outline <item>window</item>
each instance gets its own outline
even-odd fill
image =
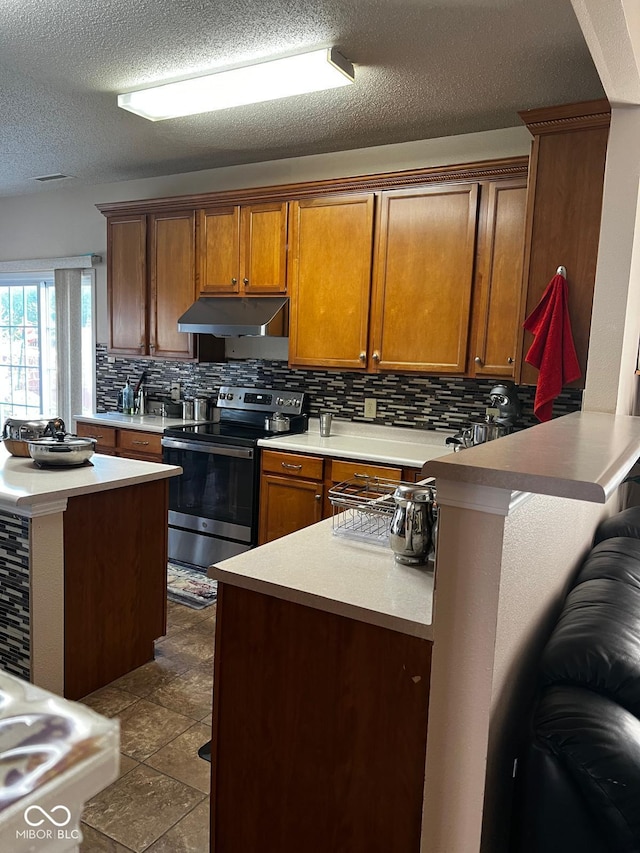
[[[33,276],[15,275],[7,282],[8,276],[0,276],[0,420],[10,415],[27,418],[38,415],[43,412],[55,412],[57,402],[56,369],[55,292],[52,274],[33,281]]]
[[[65,276],[66,269],[60,279],[53,271],[46,273],[0,273],[0,422],[10,416],[26,418],[61,415],[71,427],[70,415],[94,409],[95,379],[93,304],[94,283],[93,270],[83,270],[79,287],[75,291]],[[74,292],[79,294],[76,298],[79,303],[77,312],[72,309]],[[79,356],[79,375],[75,375],[75,357]],[[81,387],[79,395],[70,385],[78,383]]]

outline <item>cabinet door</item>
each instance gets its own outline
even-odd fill
[[[478,193],[477,184],[454,184],[383,193],[376,260],[372,347],[372,369],[406,372],[461,373],[465,370],[474,262]]]
[[[475,338],[471,352],[471,371],[477,376],[513,377],[515,373],[517,344],[519,333],[519,324],[527,192],[526,178],[489,184],[486,196],[486,215],[482,221],[482,231],[479,238],[479,261],[476,282],[478,289],[478,313]]]
[[[109,352],[120,354],[146,355],[148,342],[147,327],[147,277],[146,254],[146,215],[132,215],[120,217],[109,217],[107,228],[107,257],[109,328]]]
[[[291,477],[286,477],[270,474],[262,474],[260,492],[259,541],[260,545],[281,537],[321,520],[323,507],[323,484]]]
[[[240,230],[240,206],[229,206],[199,211],[198,251],[200,264],[200,291],[203,295],[219,293],[238,293],[240,288],[239,276],[240,262],[239,250]]]
[[[191,211],[153,215],[149,217],[150,243],[150,327],[149,354],[160,357],[189,358],[195,356],[193,335],[179,332],[177,328],[177,320],[196,300],[195,283],[195,213]]]
[[[289,365],[365,369],[370,295],[374,194],[353,195],[296,201],[291,204],[289,290],[291,301]]]
[[[567,270],[569,311],[573,337],[582,375],[571,387],[584,388],[586,373],[600,228],[605,166],[609,128],[609,105],[605,100],[563,107],[529,111],[521,114],[534,137],[530,170],[531,178],[525,247],[525,295],[521,312],[522,321],[535,308],[558,266],[563,265]],[[533,340],[532,335],[520,328],[520,384],[536,384],[540,373],[524,360]]]
[[[247,294],[269,294],[286,293],[286,248],[287,226],[287,202],[250,205],[241,207],[241,237],[240,250],[242,291]]]

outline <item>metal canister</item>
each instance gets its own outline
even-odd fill
[[[397,562],[409,565],[419,565],[427,563],[432,537],[433,515],[433,492],[430,488],[416,485],[400,484],[394,494],[395,510],[391,521],[389,541]]]
[[[193,411],[193,416],[196,421],[207,421],[209,414],[209,397],[195,397],[193,404],[194,404]]]
[[[182,416],[184,420],[194,420],[194,403],[193,399],[184,399],[182,403]]]

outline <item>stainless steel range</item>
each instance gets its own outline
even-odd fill
[[[217,404],[220,414],[219,421],[166,429],[162,441],[164,462],[183,467],[183,476],[171,479],[169,489],[169,560],[202,568],[257,546],[259,473],[259,439],[287,432],[298,433],[307,430],[307,399],[304,392],[225,386],[219,389]]]

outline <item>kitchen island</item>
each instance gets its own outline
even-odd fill
[[[368,853],[417,850],[420,836],[431,651],[432,568],[396,565],[388,547],[333,536],[330,518],[210,568],[210,574],[219,580],[212,749],[212,849],[235,853],[257,850]],[[252,816],[238,821],[238,814]]]
[[[3,594],[0,598],[0,664],[5,670],[70,699],[78,699],[153,658],[153,641],[165,632],[166,617],[167,479],[182,473],[178,467],[94,454],[88,464],[71,468],[37,468],[31,458],[12,457],[0,446],[0,570]]]
[[[428,460],[422,473],[436,477],[440,510],[435,575],[425,572],[420,586],[387,556],[332,539],[328,520],[209,568],[220,583],[214,681],[212,840],[228,853],[261,848],[312,853],[343,850],[353,853],[503,853],[507,850],[515,757],[526,730],[528,706],[535,689],[538,660],[571,580],[590,547],[597,522],[620,507],[620,486],[640,454],[640,418],[578,412],[474,448]],[[257,816],[253,836],[238,827],[237,815],[248,809]],[[411,587],[418,613],[404,610],[403,593]]]

